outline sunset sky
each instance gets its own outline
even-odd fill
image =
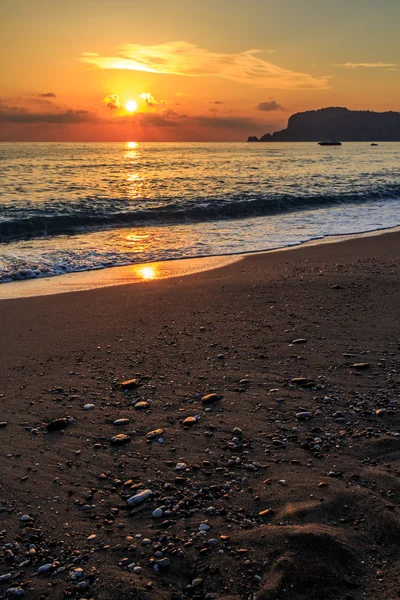
[[[288,117],[295,112],[328,106],[345,106],[353,109],[400,110],[400,47],[399,40],[400,4],[398,0],[136,0],[71,0],[62,3],[51,0],[5,0],[0,26],[0,141],[234,141],[284,128]]]

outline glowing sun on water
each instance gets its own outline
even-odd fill
[[[134,100],[130,100],[126,102],[125,107],[128,112],[132,113],[136,111],[138,107],[137,102]]]

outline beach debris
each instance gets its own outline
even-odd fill
[[[152,496],[153,492],[149,489],[145,489],[140,491],[132,497],[128,498],[127,502],[128,506],[134,506],[139,504],[143,502]]]
[[[46,427],[48,432],[52,432],[64,429],[69,425],[69,419],[67,418],[58,418],[48,423]]]
[[[221,400],[221,396],[219,394],[215,393],[211,393],[211,394],[206,395],[201,398],[201,401],[203,405],[209,405]]]
[[[136,389],[140,384],[139,380],[136,378],[132,378],[134,379],[126,380],[124,381],[119,384],[122,389],[125,390],[129,390]]]
[[[123,445],[128,443],[131,441],[131,437],[129,435],[123,434],[118,434],[110,438],[110,443],[113,445]]]

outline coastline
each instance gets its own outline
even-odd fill
[[[0,369],[2,473],[0,527],[3,537],[0,553],[10,549],[16,560],[7,563],[8,583],[0,583],[0,594],[12,585],[21,585],[30,599],[38,600],[50,592],[52,600],[61,600],[78,592],[73,573],[81,567],[88,586],[85,597],[101,600],[120,600],[134,596],[141,600],[167,600],[196,596],[240,600],[247,596],[267,600],[295,600],[392,599],[398,590],[400,515],[400,437],[399,272],[400,232],[391,232],[334,243],[303,245],[283,251],[253,254],[219,269],[130,285],[117,285],[75,293],[1,301],[3,353]],[[133,509],[126,503],[140,489],[149,489],[152,495]],[[48,422],[71,417],[63,431],[47,432]],[[128,435],[127,445],[115,446],[109,440],[116,434]],[[124,392],[119,382],[134,378],[138,387]],[[210,405],[200,399],[211,392],[221,396]],[[184,423],[188,416],[196,419],[192,427]],[[45,576],[37,570],[50,563]],[[33,542],[37,554],[26,554]],[[161,507],[162,518],[151,516]]]
[[[295,250],[299,248],[325,244],[341,243],[350,240],[377,236],[392,232],[400,231],[400,226],[351,234],[335,235],[309,240],[301,243],[267,250],[253,251],[237,254],[219,255],[158,261],[86,271],[67,273],[63,275],[52,277],[45,277],[5,283],[0,285],[0,301],[6,299],[35,297],[90,290],[113,286],[126,285],[137,283],[149,282],[155,279],[162,279],[176,277],[181,277],[213,269],[218,269],[229,265],[252,256]]]

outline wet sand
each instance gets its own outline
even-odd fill
[[[7,597],[6,589],[25,590],[25,598],[81,598],[106,600],[208,598],[277,600],[394,599],[400,594],[400,522],[399,349],[400,233],[396,233],[249,257],[228,266],[187,276],[58,295],[1,301],[2,344],[1,377],[0,597]],[[48,432],[47,425],[58,418],[64,429]],[[120,433],[129,437],[118,447],[109,440]],[[123,390],[121,381],[135,379],[132,389]],[[213,392],[221,397],[205,401],[201,398]],[[140,497],[140,489],[152,492]]]

